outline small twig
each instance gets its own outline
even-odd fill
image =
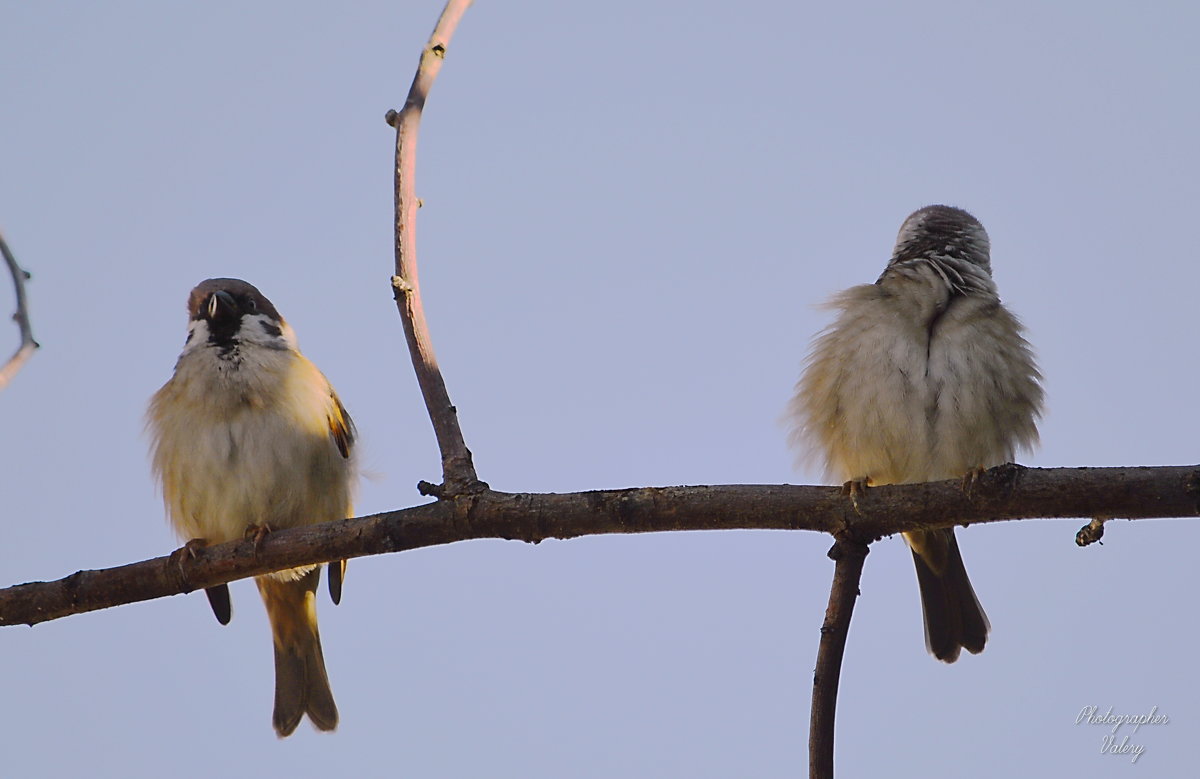
[[[832,779],[834,762],[835,711],[843,656],[852,614],[857,597],[865,559],[869,551],[867,544],[850,538],[840,538],[827,553],[836,563],[827,610],[822,627],[814,679],[810,727],[809,752],[809,779]]]
[[[20,347],[0,370],[0,389],[5,388],[12,380],[39,345],[33,337],[28,311],[28,305],[25,289],[25,282],[31,275],[22,269],[0,233],[0,249],[11,273],[15,289],[17,308],[13,318],[17,323],[20,330],[21,342]]]
[[[416,214],[420,204],[415,194],[415,174],[418,131],[421,114],[430,90],[443,62],[451,37],[472,0],[449,0],[423,52],[404,107],[400,112],[388,111],[386,119],[396,130],[395,185],[395,274],[392,278],[393,293],[402,319],[411,358],[436,436],[442,459],[444,495],[450,497],[487,488],[477,478],[470,451],[466,446],[459,424],[455,407],[451,402],[435,356],[423,310],[419,286],[415,243],[416,233]]]

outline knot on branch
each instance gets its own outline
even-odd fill
[[[1022,476],[1028,469],[1024,466],[1016,463],[1010,462],[985,470],[976,481],[976,486],[983,486],[989,494],[985,497],[996,499],[1006,499],[1015,491]],[[968,496],[974,498],[973,494]]]
[[[1097,518],[1093,518],[1089,524],[1078,531],[1075,539],[1078,546],[1083,547],[1100,541],[1103,536],[1105,519]]]
[[[385,122],[391,127],[395,128],[399,113],[394,109],[389,109],[385,114]]]
[[[413,285],[401,276],[397,275],[392,275],[390,281],[394,292],[397,298],[401,295],[406,295],[411,294],[414,290]]]
[[[418,492],[424,496],[434,497],[439,500],[453,500],[460,497],[475,496],[490,490],[489,484],[477,479],[462,481],[449,479],[441,485],[422,480],[417,483]]]

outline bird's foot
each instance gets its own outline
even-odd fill
[[[860,496],[865,496],[869,483],[869,478],[865,477],[858,479],[853,479],[846,482],[842,485],[842,494],[849,497],[856,514],[862,515],[858,500]]]
[[[190,584],[187,573],[186,564],[199,558],[203,549],[209,544],[206,538],[194,538],[189,540],[181,547],[172,552],[169,558],[177,567],[183,583],[190,588]]]
[[[272,531],[269,525],[265,524],[256,524],[248,527],[245,534],[245,539],[253,541],[254,556],[257,557],[261,554],[262,547],[267,537]]]
[[[961,488],[964,493],[969,499],[973,497],[974,490],[986,470],[983,466],[977,465],[972,468],[962,477],[961,484]]]

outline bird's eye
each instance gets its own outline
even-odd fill
[[[257,306],[256,301],[252,298],[246,298],[246,306],[248,310],[252,312],[257,310]]]

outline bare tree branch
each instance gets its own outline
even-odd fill
[[[395,274],[392,279],[395,300],[401,316],[415,372],[434,428],[442,459],[443,481],[441,488],[430,488],[429,494],[449,497],[486,488],[477,478],[470,451],[466,446],[458,421],[456,409],[451,402],[435,356],[423,310],[419,286],[415,243],[418,200],[415,194],[416,153],[419,124],[425,101],[443,62],[451,37],[472,0],[449,0],[423,52],[405,104],[400,112],[388,111],[386,119],[396,130],[395,185]]]
[[[809,779],[832,779],[834,772],[835,711],[842,663],[850,623],[859,588],[865,559],[869,551],[869,546],[848,533],[836,541],[827,555],[835,561],[835,571],[825,618],[822,626],[815,672],[810,722],[809,761]]]
[[[17,309],[13,317],[20,330],[21,343],[17,351],[0,370],[0,391],[6,387],[33,353],[39,346],[33,337],[28,311],[28,304],[25,291],[25,281],[31,276],[22,269],[7,244],[2,234],[0,234],[0,250],[8,266],[14,282]]]
[[[58,581],[23,584],[0,590],[0,625],[33,624],[74,614],[186,592],[238,579],[296,566],[486,538],[528,541],[602,534],[725,529],[804,529],[839,535],[852,529],[855,539],[870,540],[898,532],[1042,517],[1114,518],[1191,517],[1200,513],[1200,466],[1033,469],[1010,464],[986,471],[967,497],[959,480],[923,484],[874,487],[858,498],[859,515],[837,487],[745,485],[643,488],[562,494],[503,493],[489,490],[459,498],[370,516],[270,533],[256,556],[252,540],[206,547],[195,561],[177,554],[105,570],[81,571]]]

